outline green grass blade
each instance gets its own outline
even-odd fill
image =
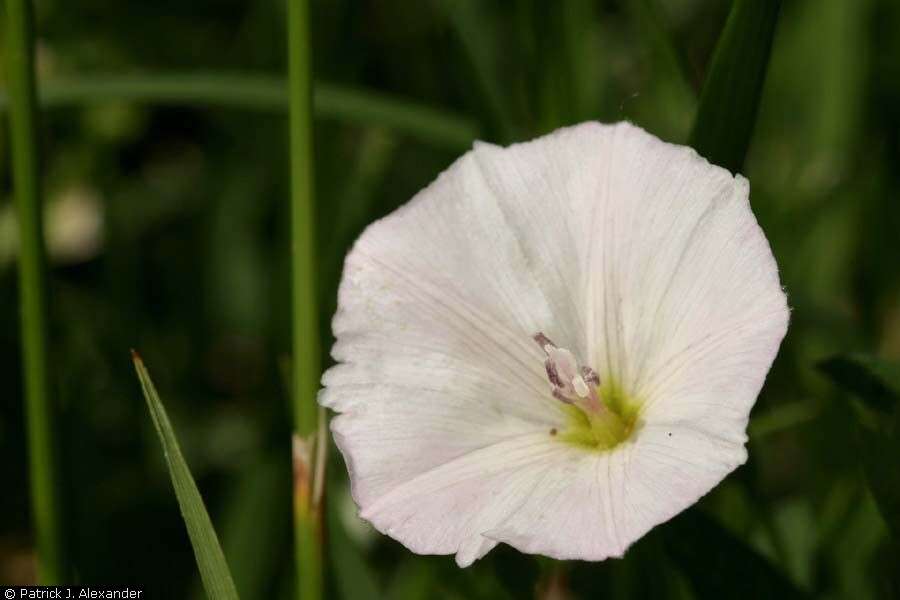
[[[146,74],[134,76],[87,76],[72,80],[49,81],[41,85],[39,97],[41,105],[47,109],[114,101],[181,106],[214,106],[253,111],[283,113],[287,111],[287,84],[283,78],[258,74],[214,73],[189,73]],[[398,131],[439,147],[465,151],[480,134],[477,125],[471,120],[452,113],[379,92],[327,83],[316,83],[313,97],[313,108],[317,118],[332,119],[368,126],[379,126]],[[0,112],[8,110],[9,100],[0,90]]]
[[[180,449],[175,433],[146,368],[138,354],[133,352],[133,361],[153,423],[163,448],[165,458],[179,505],[192,545],[205,590],[211,600],[235,600],[239,597],[216,534],[201,496]]]
[[[293,493],[294,507],[296,598],[300,600],[319,600],[323,594],[323,566],[321,496],[319,471],[316,467],[323,457],[324,446],[320,441],[324,433],[324,420],[316,399],[321,375],[317,293],[318,279],[315,228],[316,219],[314,175],[312,54],[309,0],[287,0],[288,83],[291,240],[292,324],[292,392],[294,489]]]
[[[10,115],[12,175],[19,230],[19,278],[22,354],[28,448],[31,508],[37,546],[38,580],[44,584],[63,583],[66,578],[61,511],[56,483],[58,466],[55,453],[54,410],[49,387],[48,372],[46,308],[46,256],[42,217],[38,143],[38,114],[35,83],[32,2],[28,0],[6,0],[6,53],[10,99]]]
[[[734,172],[741,170],[753,132],[782,0],[735,0],[715,50],[704,84],[690,143],[699,153],[710,161]]]

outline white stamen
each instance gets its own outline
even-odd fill
[[[579,397],[584,398],[588,397],[590,391],[588,387],[583,378],[579,375],[572,379],[572,385],[576,393]]]

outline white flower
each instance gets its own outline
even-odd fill
[[[564,559],[598,560],[621,555],[632,542],[699,499],[746,459],[745,432],[749,414],[787,328],[788,311],[771,250],[749,207],[747,181],[707,162],[689,148],[667,144],[631,124],[604,125],[587,122],[508,149],[479,143],[404,207],[367,228],[347,258],[334,324],[336,365],[324,375],[320,403],[338,412],[331,428],[349,469],[352,492],[364,518],[417,553],[456,554],[457,563],[466,567],[502,541],[522,551]]]

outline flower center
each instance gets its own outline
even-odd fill
[[[568,417],[567,427],[558,435],[561,440],[576,445],[600,451],[611,449],[627,439],[635,429],[637,413],[636,406],[628,402],[616,385],[609,380],[602,383],[597,373],[591,367],[580,365],[572,352],[557,346],[540,331],[532,337],[546,354],[545,367],[552,396],[564,404],[564,409]],[[553,429],[551,435],[558,433]]]

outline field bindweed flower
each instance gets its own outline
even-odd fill
[[[333,434],[349,468],[352,494],[364,518],[417,553],[454,554],[459,565],[466,567],[502,541],[522,551],[563,559],[599,560],[621,555],[633,541],[698,500],[745,460],[747,418],[788,326],[788,309],[770,246],[750,210],[748,181],[710,164],[689,148],[665,143],[633,125],[586,123],[506,148],[479,143],[402,208],[367,228],[347,258],[334,323],[336,365],[325,373],[320,403],[340,413],[332,422]]]

